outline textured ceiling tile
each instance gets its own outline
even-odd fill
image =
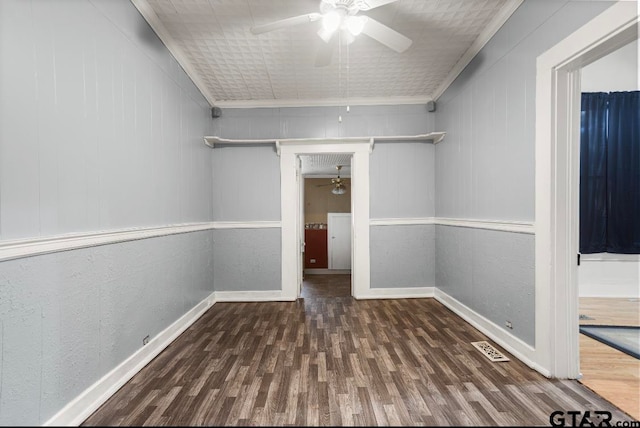
[[[350,177],[351,173],[351,155],[340,153],[329,153],[327,154],[305,155],[300,156],[302,167],[302,174],[307,175],[321,175],[338,176],[338,171],[337,166],[341,165],[340,174],[341,177]]]
[[[390,97],[407,96],[428,97],[435,91],[471,45],[509,0],[402,0],[370,10],[366,14],[412,39],[413,43],[406,52],[398,53],[366,35],[358,36],[352,44],[334,47],[331,63],[325,67],[315,67],[317,52],[324,44],[316,33],[321,26],[320,22],[310,22],[257,35],[250,32],[252,26],[300,15],[320,12],[319,0],[147,0],[188,61],[191,69],[197,72],[212,96],[222,101],[357,97]]]

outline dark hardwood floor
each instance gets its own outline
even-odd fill
[[[220,425],[305,426],[330,425],[515,426],[548,425],[553,411],[611,411],[615,420],[627,421],[631,418],[576,381],[547,379],[503,351],[512,361],[492,363],[469,342],[488,339],[434,299],[355,300],[350,296],[350,276],[310,276],[305,277],[302,298],[293,302],[217,303],[84,422],[85,426],[115,426],[166,425],[187,426]]]

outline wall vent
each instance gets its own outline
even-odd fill
[[[471,342],[471,344],[479,350],[484,355],[490,360],[494,362],[503,361],[510,361],[510,359],[503,354],[497,349],[487,341],[480,341],[478,342]]]

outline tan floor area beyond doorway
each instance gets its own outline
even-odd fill
[[[580,382],[608,400],[636,419],[640,421],[640,360],[580,333],[580,368],[582,375]],[[640,303],[639,299],[615,298],[580,298],[579,306],[581,315],[585,315],[593,319],[581,319],[579,324],[634,326],[640,326]]]
[[[556,411],[611,411],[613,423],[631,418],[575,380],[546,379],[498,347],[511,361],[491,362],[470,343],[489,339],[433,298],[416,299],[357,300],[350,296],[331,297],[337,293],[328,279],[322,285],[309,276],[301,299],[294,302],[218,302],[84,422],[84,426],[172,425],[177,426],[320,426],[549,426],[551,414]]]

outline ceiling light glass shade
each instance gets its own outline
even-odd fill
[[[363,16],[349,16],[346,20],[346,26],[349,32],[354,36],[361,34],[367,21],[367,17]]]
[[[322,25],[324,29],[327,33],[332,33],[336,31],[340,27],[342,20],[342,15],[335,10],[332,10],[323,15],[322,21]]]
[[[325,43],[329,43],[333,34],[333,32],[330,32],[321,27],[317,33],[320,37]]]
[[[341,195],[346,193],[346,191],[345,187],[341,186],[337,186],[332,189],[332,193],[337,195]]]

